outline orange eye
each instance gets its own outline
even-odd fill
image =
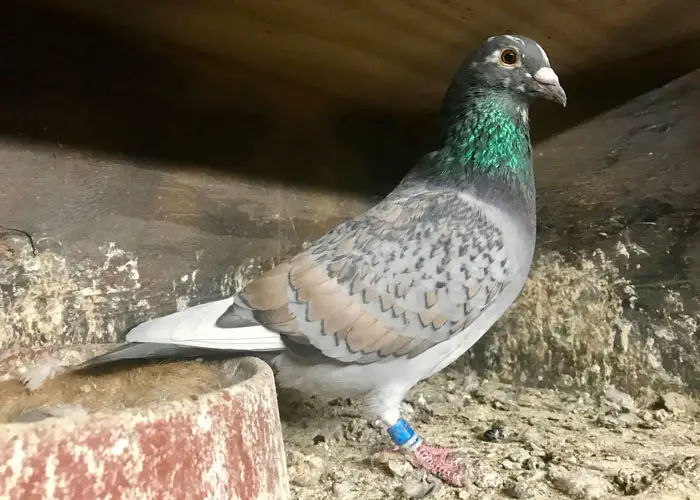
[[[515,65],[518,63],[519,59],[518,53],[513,48],[507,48],[502,51],[500,55],[500,61],[502,65],[510,67]]]

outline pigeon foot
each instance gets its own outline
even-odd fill
[[[388,432],[395,446],[403,451],[408,456],[415,467],[419,467],[436,476],[447,483],[454,486],[463,486],[464,467],[451,457],[459,450],[455,448],[448,448],[427,444],[402,417],[396,423],[388,427]]]
[[[409,451],[414,466],[422,468],[449,484],[458,487],[463,485],[464,467],[453,459],[451,455],[459,451],[455,448],[446,448],[427,444],[424,441],[413,450]]]

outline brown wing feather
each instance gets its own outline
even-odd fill
[[[309,250],[277,266],[246,286],[236,297],[233,315],[236,307],[248,310],[257,322],[285,336],[292,341],[313,346],[322,353],[339,361],[363,363],[398,356],[414,357],[469,325],[495,299],[506,284],[508,271],[500,233],[480,215],[462,204],[453,206],[451,217],[440,218],[428,213],[435,204],[423,194],[418,207],[409,212],[400,209],[396,203],[381,203],[362,218],[345,224],[323,237]],[[421,228],[417,221],[432,215],[431,221],[440,221],[433,227]],[[490,277],[489,266],[500,265],[501,278]],[[479,260],[479,256],[490,251],[489,258]],[[445,288],[449,279],[451,288]]]

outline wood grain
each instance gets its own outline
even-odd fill
[[[182,51],[190,50],[219,58],[226,64],[241,65],[264,74],[310,86],[337,95],[387,107],[406,109],[432,109],[440,98],[453,71],[465,54],[488,36],[503,32],[516,32],[538,39],[547,50],[554,65],[562,75],[594,69],[598,65],[631,58],[697,36],[700,32],[700,2],[692,0],[594,0],[583,2],[572,0],[499,0],[487,2],[472,0],[348,0],[329,2],[322,0],[277,1],[273,0],[156,0],[135,4],[121,0],[44,0],[49,3],[117,29],[123,33],[154,43],[167,42]]]

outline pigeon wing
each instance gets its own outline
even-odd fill
[[[398,357],[414,357],[467,328],[490,305],[494,303],[509,281],[508,261],[501,233],[474,204],[467,203],[457,192],[423,192],[403,197],[391,196],[359,218],[345,222],[318,240],[308,250],[277,266],[249,284],[235,296],[234,303],[218,320],[218,327],[234,327],[255,322],[281,334],[285,345],[298,354],[320,354],[343,363],[370,363]]]

